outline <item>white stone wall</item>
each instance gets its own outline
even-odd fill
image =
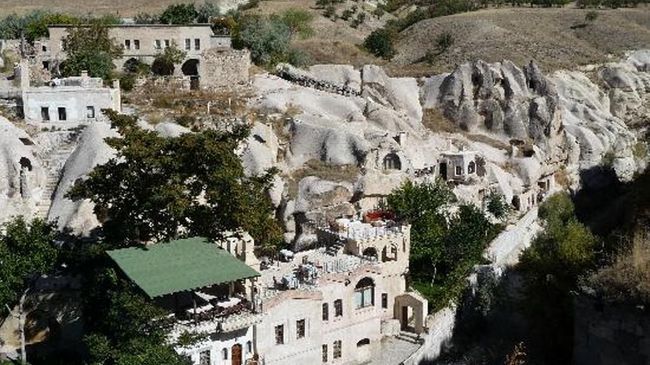
[[[62,107],[66,109],[66,122],[88,122],[105,121],[105,116],[102,114],[101,109],[112,109],[121,112],[120,93],[119,89],[103,88],[61,87],[54,87],[44,86],[23,90],[22,97],[25,120],[29,122],[44,122],[41,113],[41,107],[49,107],[50,122],[59,122],[58,108]],[[87,109],[88,105],[94,107],[95,117],[91,119],[87,118]]]
[[[205,339],[200,342],[186,348],[177,349],[178,353],[189,356],[193,364],[199,364],[200,353],[204,351],[210,351],[210,365],[232,365],[232,347],[237,344],[242,345],[242,363],[252,358],[254,351],[254,327],[249,328],[227,333],[217,334]],[[247,352],[247,343],[251,342],[251,352]],[[227,352],[227,359],[223,359],[223,351],[225,348]]]

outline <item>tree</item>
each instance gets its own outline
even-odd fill
[[[193,3],[188,3],[186,4],[174,4],[167,7],[159,17],[161,23],[166,24],[188,24],[193,23],[199,14],[197,12]]]
[[[509,211],[509,207],[505,200],[504,196],[492,191],[487,197],[487,211],[491,213],[495,218],[500,219],[506,216]]]
[[[393,45],[393,38],[394,36],[392,31],[388,29],[383,28],[374,31],[366,38],[363,45],[369,51],[376,56],[381,57],[386,59],[390,59],[394,56],[396,52]]]
[[[196,22],[201,23],[208,23],[213,19],[218,17],[221,12],[219,6],[212,2],[206,2],[201,5],[196,9],[197,13]]]
[[[307,38],[313,35],[314,31],[311,27],[311,23],[313,19],[313,15],[305,10],[291,8],[284,12],[281,16],[281,21],[289,28],[291,36],[299,35],[303,39]]]
[[[79,18],[71,15],[56,13],[51,14],[45,13],[41,13],[43,14],[35,17],[25,25],[25,36],[28,41],[32,42],[36,39],[49,36],[48,25],[53,24],[61,24],[76,25],[81,24],[82,20]]]
[[[21,337],[21,353],[22,363],[26,364],[25,339],[26,302],[30,290],[35,280],[52,270],[57,262],[58,250],[54,244],[55,230],[53,226],[43,220],[37,219],[27,224],[23,217],[17,217],[4,225],[4,233],[0,234],[0,303],[4,304],[0,312],[11,311],[10,306],[18,305],[19,332]]]
[[[573,323],[571,291],[576,290],[578,278],[594,267],[596,239],[586,226],[580,223],[575,216],[573,203],[566,192],[550,196],[540,207],[539,216],[543,221],[544,229],[534,240],[531,246],[523,253],[519,267],[523,275],[525,300],[535,335],[539,337],[548,363],[564,363],[570,361]]]
[[[96,77],[100,77],[106,80],[112,76],[112,72],[115,67],[112,60],[122,55],[122,48],[113,39],[108,36],[108,28],[99,24],[94,24],[87,27],[72,28],[68,30],[68,34],[63,41],[63,47],[68,56],[64,64],[62,72],[64,76],[78,75],[84,70],[88,71],[89,75]]]
[[[277,17],[273,17],[268,19],[257,16],[250,16],[242,20],[238,37],[238,41],[244,46],[250,49],[252,60],[259,65],[272,66],[279,62],[284,62],[290,49],[291,33],[291,29],[282,21]]]
[[[89,199],[95,203],[98,216],[103,218],[103,229],[108,243],[114,246],[129,246],[151,241],[164,241],[186,236],[222,237],[223,232],[241,229],[249,232],[259,246],[272,246],[282,242],[282,231],[273,216],[274,211],[268,193],[276,170],[271,170],[260,176],[246,176],[240,159],[235,151],[249,133],[248,126],[234,125],[228,133],[211,130],[194,133],[187,133],[178,137],[166,138],[153,131],[138,128],[136,117],[116,114],[113,110],[105,112],[120,134],[121,138],[107,138],[107,143],[117,151],[117,157],[95,168],[86,180],[77,182],[67,195],[74,200]]]
[[[174,41],[172,41],[171,45],[165,48],[163,52],[158,54],[155,58],[152,64],[151,69],[153,73],[158,75],[165,76],[172,75],[174,71],[174,65],[182,62],[186,55],[186,53],[179,49]]]
[[[429,268],[430,278],[434,280],[436,267],[442,255],[444,238],[447,232],[447,223],[442,209],[453,200],[453,194],[443,182],[416,184],[408,180],[400,188],[393,191],[386,199],[382,209],[391,211],[398,219],[412,225],[411,232],[411,266],[417,274],[420,269]]]

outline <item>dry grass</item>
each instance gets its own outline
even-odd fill
[[[127,97],[129,103],[136,107],[140,113],[152,124],[167,120],[172,120],[182,117],[192,117],[198,119],[243,118],[248,117],[249,111],[246,104],[248,98],[252,95],[250,90],[245,89],[239,90],[208,91],[204,90],[181,90],[151,83],[146,83],[129,93]]]
[[[638,301],[644,303],[650,303],[650,234],[644,230],[636,233],[632,239],[631,247],[619,255],[616,259],[614,263],[600,270],[591,277],[591,283],[609,299],[617,301]]]
[[[650,44],[650,6],[641,4],[638,8],[606,10],[598,10],[599,17],[593,24],[580,28],[571,28],[584,22],[585,14],[590,10],[571,8],[533,8],[518,8],[490,9],[425,20],[416,24],[402,32],[397,43],[398,54],[393,61],[391,71],[392,75],[416,76],[451,71],[458,63],[480,59],[489,62],[498,62],[506,58],[520,65],[533,60],[539,63],[544,71],[560,69],[572,69],[580,65],[611,61],[612,57],[620,57],[624,51],[643,48]],[[446,52],[435,57],[430,65],[419,61],[429,52],[434,50],[436,46],[432,40],[444,32],[450,32],[456,41]]]
[[[288,193],[290,197],[296,197],[298,192],[298,184],[304,177],[311,176],[315,176],[321,179],[336,182],[355,182],[360,173],[359,168],[354,165],[332,165],[316,159],[313,159],[306,162],[303,167],[293,172],[288,178]]]
[[[458,133],[463,132],[456,124],[446,117],[443,114],[439,109],[424,109],[423,111],[422,124],[428,129],[433,132],[438,133],[442,132],[453,133]]]
[[[49,10],[80,15],[84,15],[88,14],[99,15],[111,14],[123,17],[130,17],[142,12],[153,13],[161,11],[171,4],[193,2],[198,5],[204,2],[201,0],[114,0],[109,1],[103,0],[2,0],[0,8],[0,16],[4,16],[13,13],[23,14],[35,10]]]

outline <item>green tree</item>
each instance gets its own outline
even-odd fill
[[[25,36],[28,41],[32,42],[36,39],[49,36],[48,25],[53,24],[60,24],[77,25],[82,22],[80,18],[68,14],[52,13],[54,14],[43,13],[42,15],[34,18],[25,25]]]
[[[289,29],[292,37],[298,34],[302,39],[308,38],[313,35],[314,31],[311,26],[311,23],[313,19],[313,15],[310,13],[304,10],[294,8],[290,8],[282,13],[281,20]]]
[[[252,16],[242,19],[238,36],[238,41],[241,45],[250,49],[252,59],[257,65],[272,66],[279,62],[284,62],[290,49],[291,33],[291,29],[282,21],[277,17],[273,17],[269,19],[257,16]]]
[[[500,219],[506,216],[509,211],[509,207],[505,200],[505,197],[493,191],[486,198],[487,202],[486,207],[487,211],[491,213],[495,218]]]
[[[165,48],[163,52],[158,54],[155,58],[152,64],[151,69],[154,74],[164,76],[172,75],[174,71],[174,65],[182,62],[186,55],[186,53],[178,48],[175,42],[172,41],[171,45]]]
[[[576,289],[578,278],[594,267],[595,261],[595,249],[597,241],[588,228],[579,222],[575,216],[573,203],[567,193],[559,193],[550,197],[540,206],[539,215],[543,222],[544,228],[521,257],[520,268],[524,278],[524,289],[526,306],[535,335],[539,338],[547,363],[565,363],[570,360],[573,324],[571,292]]]
[[[366,38],[363,45],[369,51],[376,56],[381,57],[387,59],[391,59],[396,53],[393,44],[394,33],[389,29],[383,28],[374,31]]]
[[[167,7],[159,17],[160,22],[164,24],[189,24],[195,22],[199,14],[197,12],[193,3],[188,3],[186,4],[173,4]]]
[[[96,205],[96,211],[103,220],[103,229],[109,243],[120,246],[129,246],[143,242],[168,240],[183,236],[200,236],[219,238],[224,231],[234,231],[240,228],[249,232],[259,246],[273,247],[282,241],[282,231],[273,216],[274,211],[268,193],[275,170],[271,170],[260,176],[246,176],[240,159],[234,151],[248,135],[249,129],[242,125],[233,126],[230,132],[208,130],[197,133],[187,133],[178,137],[166,138],[153,131],[144,130],[137,126],[137,118],[105,111],[122,137],[107,139],[107,143],[117,151],[117,157],[95,168],[86,180],[78,182],[67,195],[74,200],[91,199]]]
[[[21,339],[21,353],[22,363],[26,364],[25,339],[26,305],[29,292],[35,280],[52,270],[57,262],[58,250],[55,244],[55,230],[53,226],[43,220],[37,219],[29,223],[25,221],[23,217],[17,217],[5,224],[0,235],[0,297],[1,313],[7,314],[11,306],[18,305],[18,312],[19,332]]]
[[[108,34],[108,29],[104,26],[97,24],[89,26],[69,29],[68,34],[63,41],[63,46],[67,56],[62,72],[64,76],[79,75],[82,70],[86,70],[92,77],[100,77],[104,79],[108,79],[112,76],[112,72],[114,68],[113,59],[120,57],[122,54],[122,49]]]
[[[207,23],[221,14],[220,8],[215,3],[211,2],[206,2],[201,5],[196,9],[197,13],[196,22],[201,23]]]

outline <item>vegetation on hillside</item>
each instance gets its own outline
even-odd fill
[[[114,67],[113,60],[121,56],[123,52],[122,47],[117,44],[108,34],[108,28],[99,24],[94,24],[88,27],[82,27],[70,29],[67,36],[63,40],[63,48],[67,55],[67,59],[63,62],[63,66],[61,72],[64,76],[78,76],[83,70],[88,71],[89,75],[93,77],[100,77],[107,80],[112,77]]]
[[[442,182],[416,184],[409,181],[390,194],[381,208],[393,212],[397,219],[411,224],[411,244],[410,271],[414,287],[427,297],[433,310],[438,310],[459,297],[466,285],[466,277],[474,266],[481,262],[482,253],[488,244],[503,227],[492,224],[481,210],[472,205],[460,204],[455,212],[450,212],[449,205],[456,203],[452,191]]]
[[[121,138],[108,138],[107,143],[117,151],[117,156],[105,164],[95,167],[87,179],[77,182],[67,195],[74,200],[89,199],[96,204],[95,210],[103,223],[103,229],[107,242],[116,246],[129,246],[152,241],[156,242],[190,236],[202,236],[219,239],[224,232],[242,229],[249,232],[259,246],[272,248],[282,241],[282,231],[273,216],[273,207],[267,193],[270,188],[275,171],[271,170],[260,176],[245,176],[241,160],[235,151],[241,142],[248,136],[249,130],[246,125],[232,125],[227,132],[212,130],[183,134],[178,137],[162,137],[157,132],[142,129],[137,124],[137,118],[105,111],[120,134]]]
[[[519,267],[524,279],[524,289],[525,305],[532,330],[532,334],[546,363],[568,363],[571,358],[573,323],[573,301],[571,292],[577,289],[578,279],[589,271],[595,268],[598,248],[598,240],[585,225],[579,222],[575,215],[574,205],[567,193],[558,193],[548,198],[539,208],[539,214],[544,226],[542,231],[535,239],[530,248],[523,253]]]
[[[120,19],[111,15],[96,17],[89,16],[85,17],[80,17],[68,14],[36,10],[21,16],[13,14],[6,17],[0,20],[0,39],[20,39],[23,35],[28,42],[32,42],[35,40],[49,35],[47,25],[52,24],[99,24],[104,25],[120,23]]]

